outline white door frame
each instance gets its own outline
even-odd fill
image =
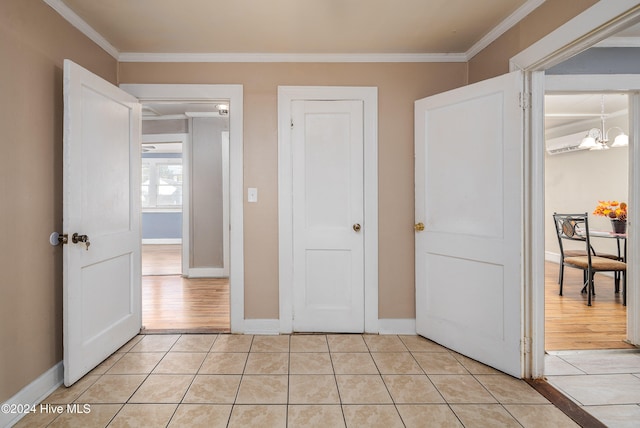
[[[364,244],[365,332],[378,333],[378,178],[377,169],[378,161],[377,138],[377,87],[322,87],[278,86],[278,209],[279,231],[279,320],[281,333],[291,333],[293,329],[293,228],[292,180],[291,121],[291,102],[295,100],[362,100],[364,107]]]
[[[530,339],[531,347],[525,346],[525,378],[540,378],[544,376],[544,232],[545,225],[544,210],[544,123],[543,119],[544,103],[544,70],[565,60],[637,21],[640,16],[640,3],[635,0],[600,1],[511,59],[510,64],[511,70],[519,69],[524,71],[526,90],[531,93],[531,107],[525,117],[525,147],[524,166],[525,170],[524,191],[525,196],[523,232],[524,236],[523,317],[526,338]],[[634,307],[640,307],[640,293],[636,293],[639,279],[631,277],[628,284],[629,294],[627,302]],[[629,252],[633,262],[638,263],[638,232],[632,226]],[[640,319],[628,317],[628,334],[630,338],[640,333]],[[640,165],[638,151],[630,150],[630,159],[636,165]],[[633,190],[633,200],[640,199],[637,186]],[[633,145],[637,145],[639,137],[635,134]],[[633,174],[639,174],[634,168],[630,168]]]
[[[229,274],[230,290],[230,321],[232,333],[244,333],[244,293],[243,206],[243,85],[178,84],[121,84],[121,88],[138,98],[141,102],[150,101],[174,101],[178,102],[228,99],[230,103],[229,128],[230,138],[229,159],[229,194],[230,228],[230,270]]]

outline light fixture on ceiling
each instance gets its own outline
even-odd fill
[[[628,137],[620,127],[613,127],[605,131],[605,118],[604,95],[602,95],[601,102],[601,129],[595,128],[590,129],[582,140],[579,146],[581,148],[587,148],[591,150],[607,150],[611,147],[619,147],[628,146]],[[609,134],[612,133],[619,132],[611,146],[608,145],[609,139]]]

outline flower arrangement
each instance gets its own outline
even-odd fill
[[[593,213],[595,215],[608,217],[615,220],[626,221],[627,217],[627,205],[625,202],[611,201],[599,201],[597,206]]]

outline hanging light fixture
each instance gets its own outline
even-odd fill
[[[595,128],[590,129],[582,140],[579,146],[581,148],[587,148],[591,150],[607,150],[611,147],[619,147],[628,146],[628,137],[620,127],[613,127],[606,131],[605,130],[605,116],[604,95],[602,95],[601,102],[601,129]],[[619,132],[611,146],[608,145],[609,139],[609,133]]]

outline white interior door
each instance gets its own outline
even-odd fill
[[[363,182],[363,101],[292,101],[293,213],[293,331],[364,332],[364,263]]]
[[[418,333],[458,352],[517,377],[522,375],[521,349],[522,327],[522,286],[521,257],[522,248],[523,116],[519,102],[523,79],[520,72],[515,72],[417,101],[415,105],[416,140],[415,145],[416,223],[424,223],[424,231],[416,230],[416,327]]]
[[[64,60],[64,179],[63,226],[69,240],[63,251],[63,312],[64,384],[70,386],[139,332],[141,325],[140,244],[140,106],[137,99],[70,61]],[[88,236],[88,243],[72,242],[73,233]]]

